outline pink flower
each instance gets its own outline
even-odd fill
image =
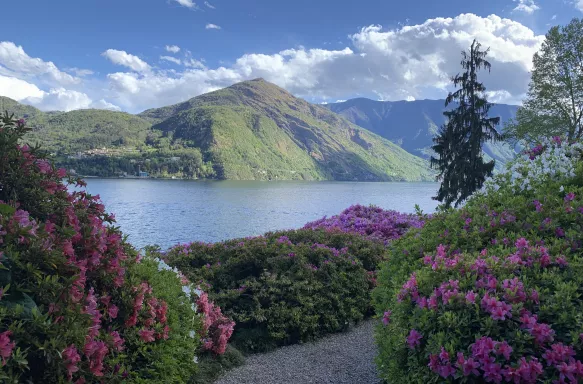
[[[468,291],[465,296],[467,303],[475,303],[476,299],[476,294],[472,291]]]
[[[530,300],[537,304],[539,304],[539,292],[534,289],[531,290]]]
[[[497,348],[498,346],[496,354],[504,356],[505,359],[508,360],[510,359],[510,356],[513,350],[511,346],[505,341],[499,344],[498,343]]]
[[[566,257],[560,256],[555,259],[557,260],[555,260],[558,265],[562,267],[566,267],[568,264],[565,258]]]
[[[10,357],[15,346],[15,342],[14,341],[10,342],[10,337],[13,333],[10,331],[6,331],[2,333],[0,333],[0,356],[2,359],[2,365],[6,365],[6,360]]]
[[[502,369],[500,364],[496,363],[490,363],[483,365],[482,368],[484,371],[484,377],[486,380],[486,382],[501,383],[502,381]]]
[[[389,324],[390,320],[390,318],[392,313],[389,309],[389,311],[385,311],[383,316],[383,320],[382,321],[385,326]]]
[[[420,345],[420,342],[422,338],[422,336],[419,332],[414,329],[412,329],[407,337],[407,345],[408,343],[410,349],[414,349],[416,346]]]
[[[40,159],[36,161],[36,165],[40,172],[40,173],[44,174],[48,174],[52,171],[52,167],[48,161],[43,159]]]
[[[155,331],[151,329],[143,329],[139,331],[140,338],[145,342],[151,342],[155,341],[155,339],[154,335]]]
[[[117,306],[113,304],[111,304],[108,309],[108,314],[110,317],[110,318],[114,319],[116,318],[118,314],[118,310],[119,310]]]
[[[457,363],[459,368],[461,369],[464,376],[468,376],[472,375],[479,376],[480,374],[478,370],[480,364],[472,358],[465,359],[463,353],[459,352],[457,356]]]
[[[66,348],[62,353],[62,357],[66,364],[66,368],[69,381],[71,381],[73,373],[77,372],[80,368],[76,365],[82,360],[74,344],[72,344]]]
[[[528,384],[535,384],[539,376],[543,373],[543,369],[542,365],[536,358],[532,358],[528,363],[525,357],[521,357],[519,365],[515,372],[515,382],[518,382]]]
[[[575,195],[573,192],[571,192],[567,194],[564,199],[565,202],[570,202],[574,200],[576,196]]]
[[[570,382],[574,383],[578,382],[575,376],[576,372],[576,368],[575,364],[568,364],[564,362],[556,366],[559,371],[560,375],[559,374],[559,379],[562,380],[569,379]]]
[[[546,361],[548,365],[557,365],[562,362],[566,362],[570,361],[577,354],[571,346],[566,346],[561,343],[556,343],[551,345],[551,349],[546,349],[542,356]]]
[[[110,335],[112,339],[112,348],[115,350],[119,351],[123,350],[123,347],[124,341],[121,337],[117,331],[114,331],[110,333]]]
[[[108,348],[104,342],[92,340],[85,345],[84,352],[89,362],[89,368],[92,374],[99,377],[103,375],[103,361],[108,352]]]
[[[530,333],[534,336],[537,343],[541,344],[551,342],[554,340],[554,336],[555,332],[552,329],[548,324],[540,323],[535,323],[530,330]]]

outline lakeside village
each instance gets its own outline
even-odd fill
[[[68,160],[80,160],[99,157],[121,157],[124,155],[140,155],[140,150],[133,148],[108,148],[104,147],[100,148],[92,149],[66,156]],[[137,172],[116,171],[115,174],[118,178],[135,179],[147,179],[152,177],[148,171],[142,170],[140,165],[138,164],[138,168]],[[75,169],[69,169],[69,171],[72,175],[81,176],[87,178],[95,178],[101,176],[78,174]],[[148,159],[143,160],[129,159],[130,164],[142,163],[148,163],[152,160]],[[178,155],[164,159],[170,162],[178,162],[182,159]],[[180,177],[172,176],[168,179],[181,179]]]

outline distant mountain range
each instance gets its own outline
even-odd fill
[[[343,102],[328,104],[324,106],[339,114],[352,122],[397,144],[411,154],[426,158],[431,155],[432,140],[439,128],[445,121],[443,114],[445,107],[445,100],[427,100],[405,101],[376,101],[364,98],[357,98]],[[484,147],[485,158],[495,158],[498,168],[513,158],[516,151],[505,143],[487,143]],[[491,108],[489,116],[493,117],[497,116],[501,118],[500,130],[503,128],[503,124],[515,116],[518,107],[513,105],[497,104]],[[452,109],[449,105],[447,109]]]
[[[69,112],[43,112],[6,98],[0,98],[0,109],[6,109],[26,118],[34,130],[29,134],[28,141],[41,144],[56,154],[59,163],[86,175],[108,176],[130,174],[147,171],[149,175],[249,180],[309,180],[410,181],[433,180],[433,173],[427,168],[427,161],[411,154],[392,142],[354,124],[325,108],[295,97],[286,91],[261,79],[256,79],[203,95],[175,105],[148,110],[138,115],[100,110],[81,110]]]
[[[309,103],[262,79],[255,79],[205,94],[175,105],[147,110],[137,115],[120,112],[90,109],[67,112],[45,112],[5,97],[0,97],[0,111],[7,110],[25,118],[33,129],[26,140],[39,144],[56,155],[59,165],[74,169],[81,175],[109,176],[146,175],[150,176],[247,180],[308,180],[411,181],[434,180],[434,172],[428,169],[428,158],[433,137],[444,120],[444,100],[431,100],[388,102],[360,98],[322,106]],[[485,144],[486,157],[495,158],[499,167],[514,156],[515,151],[504,143]],[[500,116],[503,123],[515,115],[517,106],[494,105],[491,116]]]

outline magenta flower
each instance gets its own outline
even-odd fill
[[[422,336],[419,332],[414,329],[412,329],[407,337],[407,343],[410,349],[415,349],[415,347],[420,345],[420,342],[422,338]]]
[[[77,365],[81,360],[81,358],[77,350],[74,345],[69,345],[62,353],[62,357],[66,364],[67,375],[70,382],[72,379],[72,375],[80,369]]]
[[[497,347],[498,347],[496,352],[498,355],[502,355],[508,361],[513,350],[511,346],[505,341],[504,342],[498,343]]]
[[[110,335],[112,339],[112,347],[113,349],[118,351],[122,351],[123,349],[124,340],[121,337],[117,331],[113,331],[115,332],[111,332]]]
[[[538,200],[534,200],[533,203],[535,206],[536,213],[537,212],[541,212],[543,207],[543,206]]]
[[[139,333],[141,340],[147,343],[147,342],[151,342],[155,341],[155,339],[154,335],[155,331],[152,329],[143,329],[139,331]]]
[[[561,238],[565,236],[565,232],[561,227],[557,227],[555,230],[555,234],[556,236]]]
[[[457,356],[457,363],[459,368],[461,369],[464,376],[468,376],[472,375],[479,376],[480,374],[478,370],[480,364],[472,358],[465,359],[463,353],[459,352]]]
[[[483,365],[482,368],[484,371],[484,377],[486,380],[486,382],[501,383],[502,381],[502,369],[500,364],[496,363],[490,363]]]
[[[113,304],[111,304],[108,309],[108,314],[110,317],[110,318],[114,319],[116,318],[118,314],[118,310],[119,310],[117,306]]]
[[[525,357],[521,357],[519,365],[515,372],[515,383],[518,380],[523,383],[534,384],[537,382],[538,378],[543,372],[543,366],[536,358],[532,358],[528,363]]]
[[[15,346],[15,342],[10,340],[10,336],[12,335],[12,331],[6,331],[2,333],[0,333],[0,356],[2,359],[2,365],[6,365],[6,360],[10,357]]]

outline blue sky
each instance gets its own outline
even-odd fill
[[[447,77],[458,71],[459,52],[475,38],[491,48],[492,74],[483,76],[494,101],[519,103],[526,90],[532,55],[540,46],[545,33],[551,25],[565,24],[573,17],[583,17],[583,0],[414,1],[282,0],[83,0],[28,0],[3,3],[3,15],[14,15],[0,24],[0,93],[46,110],[96,107],[126,110],[132,112],[173,103],[250,78],[263,77],[312,102],[329,102],[359,96],[385,100],[440,98],[448,91]]]

